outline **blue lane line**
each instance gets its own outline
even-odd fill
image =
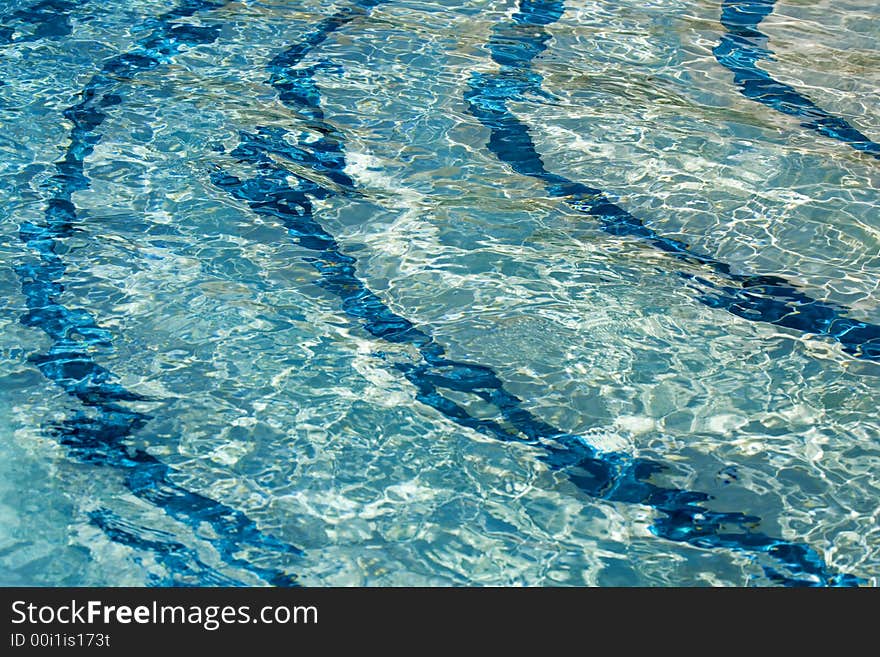
[[[88,513],[90,523],[101,530],[115,542],[129,547],[140,552],[151,552],[159,563],[164,567],[167,574],[164,578],[151,574],[149,584],[153,586],[233,586],[241,584],[216,572],[211,567],[202,562],[196,551],[175,540],[173,535],[167,532],[134,525],[108,510],[102,508]],[[137,562],[140,557],[134,557]]]
[[[218,37],[218,28],[173,23],[178,19],[221,8],[227,1],[183,0],[172,10],[146,22],[140,27],[151,30],[132,51],[110,58],[84,88],[80,102],[64,110],[64,116],[73,123],[65,156],[55,163],[56,172],[47,185],[51,195],[42,225],[26,222],[20,225],[19,237],[39,258],[17,268],[28,311],[21,319],[22,324],[40,329],[53,340],[48,353],[31,357],[44,376],[81,402],[87,408],[53,427],[53,433],[73,457],[82,462],[119,469],[125,474],[125,486],[136,496],[158,506],[175,519],[190,526],[216,549],[226,563],[246,570],[274,585],[295,585],[294,576],[250,563],[247,552],[260,549],[282,555],[288,561],[302,556],[300,550],[263,533],[252,520],[239,511],[173,483],[174,469],[143,450],[130,450],[125,441],[148,422],[150,415],[123,407],[120,402],[144,400],[113,381],[116,376],[93,360],[91,351],[111,347],[111,336],[86,310],[66,308],[60,301],[63,288],[65,240],[77,232],[77,210],[71,199],[74,192],[90,186],[83,164],[101,138],[97,130],[107,117],[104,109],[122,103],[121,90],[140,71],[155,69],[172,57],[181,46],[211,43]],[[216,536],[205,538],[199,528],[207,522]]]
[[[776,0],[724,0],[722,4],[721,24],[727,30],[713,51],[718,62],[733,73],[735,82],[745,97],[765,105],[777,111],[803,119],[801,126],[815,131],[822,135],[842,142],[856,150],[870,154],[880,160],[880,145],[863,134],[843,118],[832,115],[790,86],[774,80],[769,74],[758,67],[759,61],[772,59],[774,53],[767,46],[769,38],[757,29],[761,21],[773,11]]]
[[[416,398],[460,426],[471,428],[499,441],[524,443],[540,450],[540,458],[551,470],[564,472],[576,487],[591,497],[616,502],[647,505],[659,514],[650,530],[657,536],[701,548],[718,548],[744,553],[758,560],[771,581],[787,585],[856,585],[861,581],[850,575],[836,574],[826,567],[820,555],[804,544],[773,537],[756,530],[762,519],[742,513],[713,511],[702,504],[712,499],[709,494],[653,484],[651,478],[671,469],[659,462],[613,453],[600,453],[578,436],[567,433],[534,416],[519,398],[507,391],[497,374],[490,367],[450,359],[431,335],[391,309],[357,277],[357,258],[345,253],[336,239],[314,216],[313,200],[334,196],[336,191],[292,172],[272,159],[282,157],[309,167],[329,178],[346,193],[355,193],[355,182],[346,174],[342,134],[325,121],[313,72],[323,64],[299,67],[305,56],[345,23],[364,14],[379,2],[362,2],[321,22],[303,43],[291,47],[269,62],[270,80],[284,103],[306,119],[306,125],[321,136],[316,141],[300,140],[278,128],[258,127],[254,133],[240,132],[240,143],[229,155],[259,171],[248,180],[220,171],[212,173],[212,182],[258,214],[279,220],[298,245],[314,254],[305,258],[320,275],[319,284],[340,299],[343,311],[374,337],[390,343],[413,345],[420,353],[420,362],[393,364],[417,389]],[[444,390],[469,393],[499,409],[499,420],[475,418],[462,406],[442,394]],[[527,49],[533,46],[526,38],[517,47]]]
[[[610,201],[603,191],[547,171],[526,126],[509,111],[508,103],[512,101],[526,102],[541,94],[542,77],[531,69],[531,61],[545,50],[550,36],[544,27],[560,19],[565,8],[562,0],[522,0],[519,11],[510,21],[497,25],[488,45],[492,58],[499,66],[498,73],[474,73],[465,97],[472,115],[491,131],[488,146],[495,155],[518,173],[540,180],[550,196],[563,199],[573,210],[598,220],[602,230],[612,235],[639,239],[683,262],[710,270],[721,283],[690,272],[679,273],[699,294],[697,300],[711,307],[722,309],[747,320],[764,322],[831,339],[839,343],[845,353],[861,359],[880,362],[880,326],[848,317],[848,308],[810,297],[784,278],[770,275],[735,274],[728,263],[692,251],[682,242],[660,235],[626,210]]]
[[[56,38],[68,35],[72,32],[72,24],[70,20],[70,13],[90,0],[42,0],[37,3],[28,7],[12,12],[8,16],[0,17],[0,45],[36,41],[46,38]],[[32,32],[15,37],[17,25],[27,25],[32,26]]]

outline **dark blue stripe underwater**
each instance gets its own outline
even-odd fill
[[[733,73],[735,82],[744,96],[780,112],[803,119],[801,126],[846,144],[852,148],[880,159],[880,144],[875,143],[844,119],[830,114],[790,86],[774,80],[769,74],[758,67],[758,62],[772,59],[773,53],[767,46],[768,37],[758,30],[758,26],[765,17],[772,13],[776,0],[723,0],[721,22],[726,31],[713,51],[718,62]]]
[[[55,163],[56,172],[47,185],[51,195],[42,225],[27,222],[20,225],[19,237],[39,258],[17,269],[28,311],[20,320],[23,324],[41,329],[53,341],[48,353],[31,357],[44,376],[81,402],[85,409],[51,429],[59,441],[80,462],[120,469],[124,474],[124,483],[134,495],[157,506],[177,520],[188,525],[215,548],[224,562],[247,570],[274,585],[293,585],[293,576],[249,562],[247,554],[255,549],[273,552],[288,560],[301,556],[300,550],[265,534],[243,513],[173,483],[173,469],[142,449],[130,450],[125,440],[148,422],[150,415],[123,407],[120,403],[144,399],[113,382],[115,375],[95,362],[90,352],[111,347],[111,337],[86,310],[68,308],[59,301],[63,290],[65,240],[77,233],[77,211],[71,195],[90,186],[83,164],[102,137],[96,130],[107,119],[106,109],[122,102],[121,90],[138,72],[154,69],[176,53],[180,46],[209,43],[217,39],[218,28],[172,23],[178,19],[219,8],[228,2],[199,0],[184,0],[170,11],[146,22],[142,27],[151,31],[133,50],[107,60],[81,93],[82,101],[64,110],[64,115],[73,125],[64,157]],[[165,565],[177,565],[187,556],[192,565],[178,575],[197,577],[196,583],[207,585],[221,581],[190,554],[178,549],[161,551],[155,542],[141,542],[139,546],[155,548]],[[133,545],[122,531],[111,531],[105,516],[92,516],[92,521],[116,540]],[[205,523],[212,528],[213,537],[200,530]]]
[[[859,582],[855,577],[832,573],[815,551],[807,545],[770,536],[757,530],[761,518],[742,513],[713,511],[703,504],[713,499],[709,494],[651,483],[652,477],[672,469],[659,462],[613,453],[600,453],[577,436],[569,434],[537,418],[525,408],[522,400],[509,392],[490,367],[450,359],[430,334],[394,312],[356,276],[357,259],[343,251],[337,240],[314,216],[313,200],[331,197],[339,192],[296,174],[275,162],[274,156],[308,166],[329,178],[346,193],[355,193],[353,180],[346,174],[342,135],[325,121],[314,73],[322,64],[299,68],[306,54],[347,22],[379,3],[362,2],[323,21],[302,43],[292,46],[269,62],[270,80],[283,102],[305,120],[306,125],[321,136],[312,142],[275,128],[257,127],[254,133],[241,132],[239,145],[229,155],[259,171],[253,178],[244,179],[219,171],[212,175],[213,182],[260,215],[273,217],[284,225],[296,243],[313,254],[306,257],[320,277],[319,284],[340,299],[342,310],[373,337],[392,343],[412,345],[419,350],[420,362],[393,364],[416,388],[416,398],[458,425],[471,428],[500,441],[522,443],[539,449],[541,459],[551,470],[565,472],[570,482],[588,496],[609,501],[650,506],[659,514],[650,531],[659,537],[701,548],[719,548],[747,554],[758,560],[770,580],[787,585],[853,585]],[[536,3],[523,3],[523,9],[514,19],[526,27],[513,35],[510,50],[538,54],[546,40],[539,26],[560,17],[561,3],[543,3],[559,10],[538,12]],[[499,409],[499,420],[475,418],[461,405],[443,395],[442,390],[469,393]],[[511,148],[504,151],[528,164],[538,156]],[[518,133],[492,132],[497,142],[513,135],[512,147],[521,146]],[[492,78],[476,78],[491,89]]]
[[[613,235],[639,239],[683,262],[708,269],[723,282],[717,282],[690,272],[680,272],[689,285],[699,292],[698,300],[711,307],[722,309],[747,320],[764,322],[831,339],[839,343],[844,352],[861,359],[880,361],[880,326],[849,318],[844,307],[812,298],[779,276],[735,274],[728,263],[691,251],[684,243],[660,235],[626,210],[610,201],[603,191],[547,171],[526,126],[509,111],[507,103],[511,101],[527,102],[541,93],[542,77],[531,69],[531,61],[545,50],[550,36],[544,28],[562,17],[564,3],[559,0],[523,0],[511,21],[497,25],[488,46],[493,60],[500,66],[497,73],[474,73],[465,96],[471,113],[491,131],[488,146],[495,155],[518,173],[540,180],[550,196],[561,198],[573,209],[598,220],[603,231]]]
[[[150,573],[148,582],[152,586],[174,586],[179,587],[183,584],[198,586],[231,586],[240,585],[236,581],[219,574],[201,560],[196,551],[175,540],[172,534],[162,531],[149,529],[139,525],[135,525],[121,518],[108,509],[98,509],[89,513],[90,522],[101,530],[115,542],[129,547],[139,552],[149,552],[165,570],[165,577]],[[135,562],[140,564],[140,557],[134,556]]]

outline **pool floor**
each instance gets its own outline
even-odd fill
[[[868,1],[681,0],[635,1],[219,0],[6,0],[0,4],[0,214],[0,586],[877,586],[880,581],[880,282],[880,9]]]

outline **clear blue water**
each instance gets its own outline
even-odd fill
[[[880,308],[877,295],[880,266],[880,9],[868,1],[797,3],[766,0],[439,2],[424,1],[0,0],[0,213],[0,409],[0,585],[578,585],[623,586],[864,585],[880,584]]]

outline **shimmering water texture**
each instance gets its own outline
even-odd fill
[[[880,574],[876,464],[880,332],[870,300],[856,304],[753,263],[692,246],[615,201],[592,166],[579,181],[544,164],[565,157],[528,118],[565,107],[559,80],[538,68],[559,58],[588,72],[593,62],[574,47],[598,14],[613,32],[624,15],[654,32],[657,8],[534,1],[440,5],[377,0],[334,4],[186,1],[152,18],[150,6],[51,1],[15,8],[0,17],[2,43],[57,68],[61,45],[88,27],[117,40],[69,80],[53,79],[52,101],[65,121],[62,156],[53,161],[16,141],[30,118],[4,102],[13,137],[4,175],[12,191],[5,245],[19,346],[4,346],[3,406],[12,416],[6,449],[22,471],[45,477],[46,503],[73,510],[40,523],[4,489],[0,561],[7,583],[240,585],[347,584],[876,585]],[[874,142],[756,67],[768,54],[757,26],[774,4],[724,2],[716,56],[748,98],[814,122],[810,127],[874,155]],[[47,552],[79,569],[54,580],[39,569]],[[663,15],[711,15],[717,4],[669,5]],[[626,278],[664,285],[658,291],[606,284]],[[689,93],[696,88],[684,59],[672,61]],[[542,347],[514,327],[536,321]],[[877,254],[880,242],[875,226],[865,250]],[[36,370],[64,396],[28,377]],[[855,170],[875,200],[871,174]],[[106,484],[81,491],[81,476]],[[426,163],[408,154],[413,148],[432,154]],[[141,173],[117,179],[138,159]],[[494,293],[460,302],[481,287]],[[584,274],[598,287],[584,296]],[[491,298],[513,290],[500,306]]]
[[[70,18],[70,12],[85,4],[88,0],[45,0],[36,4],[12,11],[0,18],[0,43],[5,44],[35,41],[45,38],[57,38],[71,34],[72,28]]]
[[[497,74],[475,74],[467,98],[473,115],[492,131],[488,148],[519,173],[539,179],[551,197],[562,197],[575,210],[598,220],[605,231],[613,235],[641,239],[683,261],[704,266],[721,277],[719,282],[712,282],[701,276],[689,273],[680,274],[694,287],[704,293],[697,298],[701,303],[724,309],[743,318],[770,323],[805,332],[829,337],[841,343],[846,352],[861,358],[880,361],[880,326],[847,318],[846,309],[814,299],[778,276],[735,274],[729,264],[694,252],[680,241],[662,236],[620,206],[612,202],[602,190],[576,182],[546,170],[525,125],[507,110],[507,102],[540,95],[541,77],[530,70],[529,63],[543,51],[550,36],[542,27],[559,20],[564,10],[563,2],[523,2],[512,22],[498,27],[489,46],[493,59],[501,67]]]
[[[48,353],[35,355],[31,359],[44,375],[82,403],[86,409],[50,429],[72,457],[91,464],[119,468],[125,472],[125,483],[134,494],[162,508],[170,515],[197,528],[202,524],[210,525],[217,536],[211,541],[224,558],[235,565],[243,564],[274,585],[292,581],[288,576],[257,567],[235,556],[242,544],[284,551],[289,557],[297,557],[300,551],[264,535],[246,516],[231,508],[173,483],[171,468],[143,450],[129,450],[124,441],[133,432],[142,428],[150,418],[147,414],[127,409],[119,404],[145,399],[114,382],[114,375],[91,358],[91,349],[109,346],[111,337],[87,311],[67,309],[59,300],[64,288],[60,281],[65,273],[63,240],[74,235],[77,216],[72,194],[89,186],[83,164],[101,138],[97,130],[107,117],[103,110],[123,102],[119,92],[141,71],[156,69],[182,46],[213,42],[218,29],[171,22],[220,7],[222,3],[190,0],[149,22],[150,33],[131,51],[108,60],[82,91],[82,101],[64,110],[64,117],[73,123],[69,144],[47,185],[50,196],[43,224],[22,223],[18,236],[40,259],[17,268],[28,310],[21,323],[43,330],[53,341]],[[171,575],[199,576],[193,582],[202,586],[230,583],[209,571],[174,568]],[[95,514],[92,519],[115,540],[123,540],[124,534],[107,520],[107,514]],[[180,548],[163,548],[156,542],[142,543],[166,557],[173,552],[181,562]]]
[[[802,126],[813,130],[822,135],[842,142],[854,149],[871,155],[880,160],[880,145],[863,134],[844,118],[829,113],[789,85],[776,81],[765,71],[758,67],[759,62],[771,58],[773,53],[767,46],[768,37],[759,30],[760,22],[773,11],[776,0],[724,0],[721,21],[727,31],[713,52],[720,64],[734,73],[734,79],[744,96],[783,113],[803,119]]]

